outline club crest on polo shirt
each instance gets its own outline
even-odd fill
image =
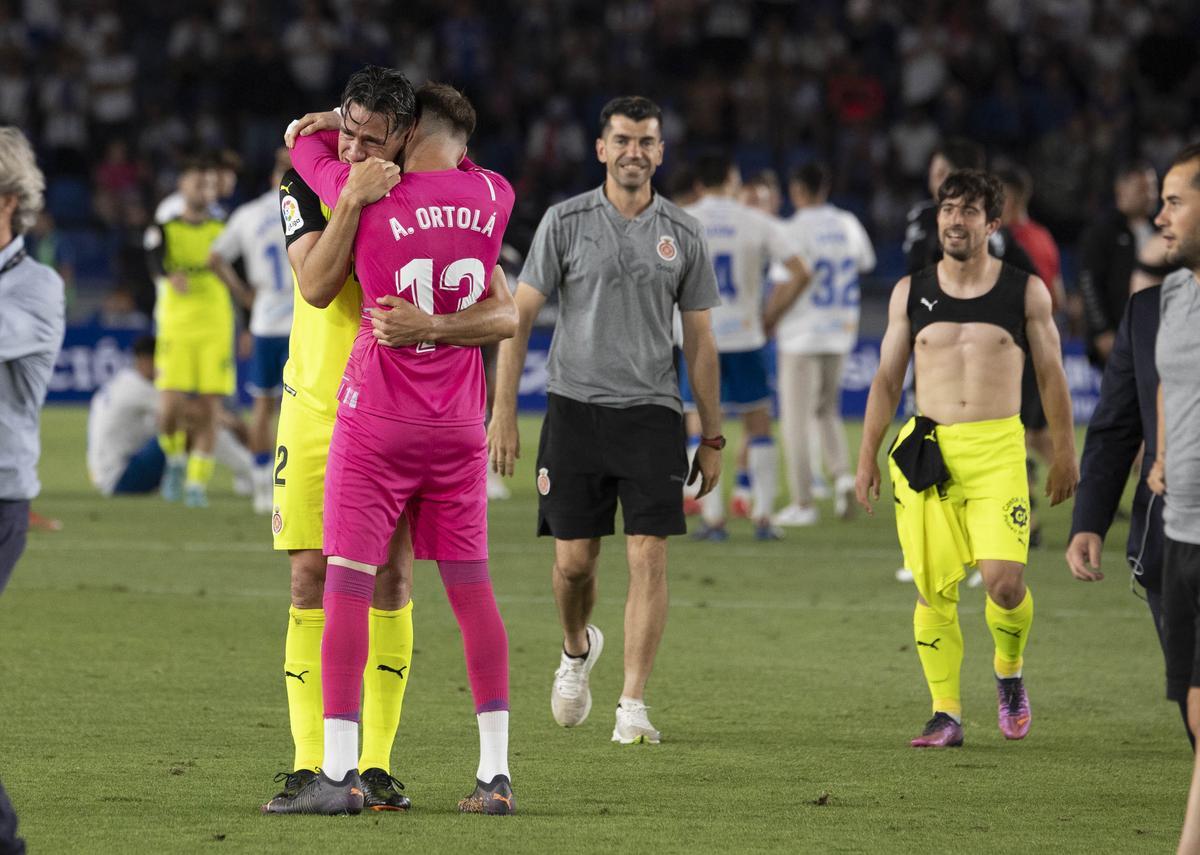
[[[670,262],[674,260],[677,256],[678,251],[673,237],[668,235],[660,236],[656,249],[658,255],[662,260]]]
[[[543,467],[538,470],[536,485],[539,493],[544,496],[550,492],[551,484],[547,468]]]
[[[305,224],[297,201],[292,195],[285,195],[281,201],[281,210],[283,218],[286,236],[290,236]]]

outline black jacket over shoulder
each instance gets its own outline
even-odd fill
[[[1088,426],[1081,464],[1081,478],[1075,497],[1071,533],[1092,532],[1104,537],[1109,529],[1141,443],[1145,441],[1145,452],[1134,497],[1127,553],[1131,560],[1140,555],[1138,580],[1148,589],[1160,591],[1163,541],[1162,500],[1151,493],[1145,481],[1156,455],[1156,397],[1159,380],[1155,364],[1155,345],[1159,324],[1159,285],[1136,293],[1128,300],[1103,377],[1098,405]]]

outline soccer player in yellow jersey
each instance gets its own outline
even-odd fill
[[[285,650],[284,674],[295,753],[293,772],[284,776],[283,796],[294,794],[314,777],[325,748],[319,654],[325,619],[322,604],[326,564],[322,541],[325,466],[337,408],[336,395],[353,342],[362,322],[361,290],[353,274],[351,252],[361,209],[380,198],[398,182],[404,127],[412,127],[399,106],[379,93],[388,90],[389,69],[367,68],[351,77],[343,94],[339,158],[356,166],[333,211],[290,169],[280,185],[281,216],[289,260],[296,275],[293,325],[279,421],[274,470],[275,502],[271,521],[276,550],[288,550],[291,568],[291,606]],[[392,544],[388,565],[378,570],[370,615],[369,654],[364,676],[360,770],[367,810],[407,810],[410,801],[397,790],[403,786],[390,774],[390,758],[409,674],[413,642],[411,589],[413,560],[411,542],[402,520]],[[440,316],[447,344],[476,345],[474,337],[516,311],[501,271],[495,268],[490,296],[460,314]],[[383,308],[371,310],[374,335],[387,346],[415,344],[428,338],[427,316],[400,298],[386,298]],[[308,114],[295,129],[318,130],[331,114]]]
[[[229,290],[209,267],[209,251],[224,225],[209,214],[216,192],[216,175],[207,162],[197,159],[183,163],[177,184],[185,206],[180,215],[147,230],[145,242],[151,274],[157,284],[155,315],[158,340],[156,355],[156,385],[161,392],[160,443],[168,461],[162,487],[163,497],[171,501],[182,497],[186,505],[197,508],[207,505],[206,489],[213,470],[213,452],[220,399],[234,392],[235,372],[233,357],[234,316]],[[184,416],[190,395],[200,399],[192,427],[191,453],[188,457]]]

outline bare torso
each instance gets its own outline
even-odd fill
[[[1007,330],[994,324],[978,322],[962,323],[938,322],[925,327],[917,333],[913,347],[917,408],[922,414],[942,424],[998,419],[1013,416],[1020,411],[1021,385],[1025,361],[1024,352]],[[982,296],[994,286],[1000,272],[1000,262],[992,260],[985,282],[977,285],[948,282],[939,275],[939,286],[950,298],[969,299]]]

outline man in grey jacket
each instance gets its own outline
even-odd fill
[[[0,126],[0,593],[4,588],[25,546],[30,501],[40,489],[36,468],[40,451],[39,432],[40,412],[64,332],[64,285],[57,273],[26,255],[24,237],[42,207],[45,182],[28,141],[17,128]],[[24,852],[24,845],[16,835],[16,816],[0,787],[0,852]]]

